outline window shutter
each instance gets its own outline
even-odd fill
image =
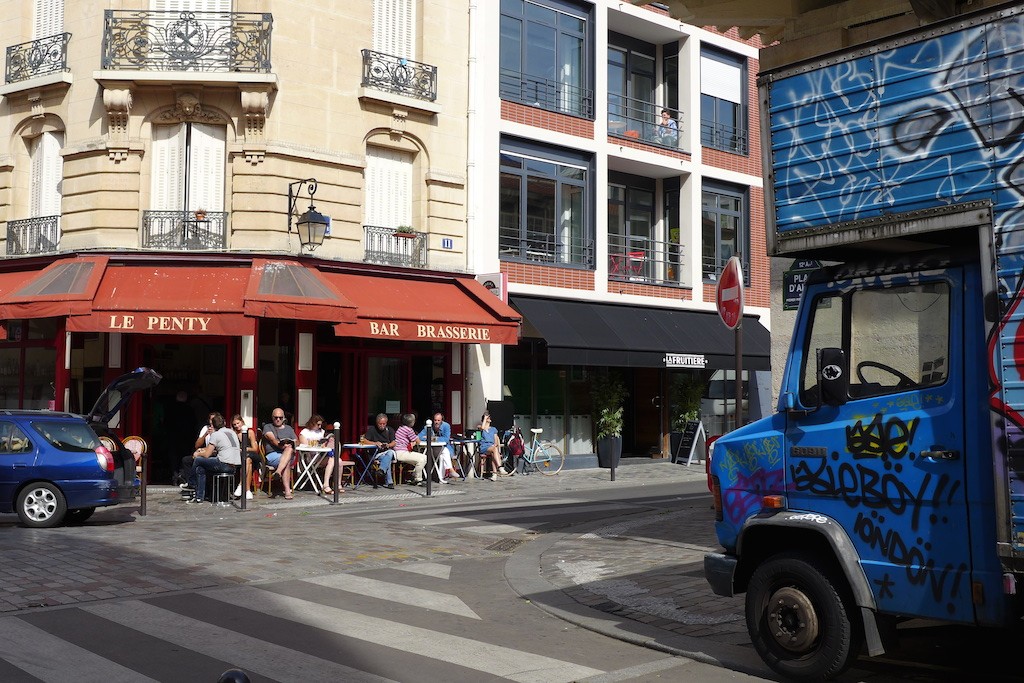
[[[368,147],[367,152],[366,183],[366,225],[394,228],[405,225],[412,226],[412,193],[413,159],[411,154],[383,148]]]
[[[411,59],[415,58],[415,23],[416,11],[415,0],[374,0],[373,13],[373,49],[384,54]]]
[[[202,208],[212,212],[223,212],[223,203],[226,145],[226,128],[222,126],[193,123],[192,128],[190,156],[190,165],[188,173],[189,201],[188,210]]]
[[[745,85],[742,81],[742,67],[738,64],[729,64],[702,55],[701,60],[701,93],[707,95],[738,104],[743,104],[742,93]]]
[[[31,178],[30,217],[58,216],[61,214],[62,164],[60,153],[63,137],[60,133],[45,132],[33,140],[30,151],[31,163],[30,174]]]
[[[184,148],[185,136],[184,123],[175,125],[153,126],[153,136],[151,170],[151,209],[156,210],[184,210]]]
[[[35,0],[34,7],[33,39],[39,39],[59,34],[64,32],[64,0]]]

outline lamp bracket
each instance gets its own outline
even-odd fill
[[[288,184],[288,232],[291,233],[293,217],[296,212],[296,206],[299,195],[302,191],[304,184],[309,195],[310,202],[309,207],[310,210],[315,210],[312,200],[317,190],[317,180],[314,178],[309,178],[302,180],[293,182]]]

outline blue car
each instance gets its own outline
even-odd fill
[[[134,456],[108,428],[109,422],[136,391],[148,389],[159,383],[161,377],[155,370],[139,368],[116,379],[104,390],[91,412],[84,416],[67,413],[35,410],[0,410],[0,512],[16,512],[24,525],[36,528],[53,527],[63,522],[80,523],[92,515],[96,508],[132,502],[139,492]]]

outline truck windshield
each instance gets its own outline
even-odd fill
[[[805,350],[800,400],[807,406],[817,403],[817,352],[824,347],[843,348],[848,362],[850,377],[849,398],[873,397],[941,384],[946,380],[948,369],[950,298],[948,283],[940,281],[886,288],[855,290],[844,295],[822,296],[817,299]]]

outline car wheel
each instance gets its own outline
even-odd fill
[[[855,606],[846,594],[845,585],[834,573],[810,555],[793,553],[778,555],[763,562],[755,571],[747,587],[746,616],[748,631],[757,652],[772,669],[788,678],[799,681],[826,680],[835,677],[850,665],[859,652],[861,630]]]
[[[80,524],[84,522],[92,516],[96,509],[95,507],[89,507],[85,508],[73,509],[67,511],[65,518],[65,523],[69,525],[76,524]]]
[[[52,483],[44,482],[35,482],[25,487],[19,494],[16,503],[18,516],[26,526],[34,528],[47,528],[59,525],[66,515],[66,501],[60,489]]]

